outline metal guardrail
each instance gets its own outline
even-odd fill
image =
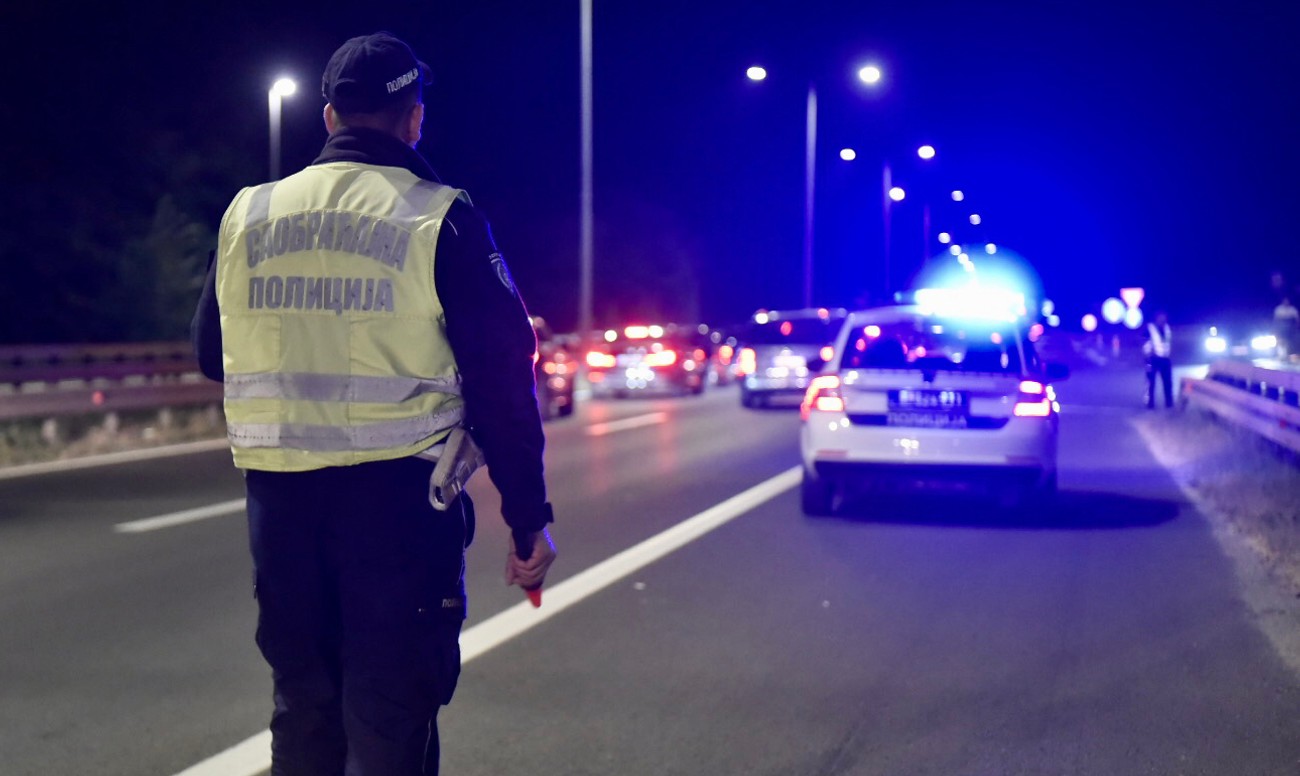
[[[188,341],[91,345],[38,345],[0,346],[0,421],[50,417],[221,402],[222,385],[202,377]]]
[[[1200,379],[1184,378],[1180,386],[1182,396],[1188,403],[1252,431],[1295,452],[1300,452],[1300,372],[1282,365],[1264,366],[1252,362],[1224,359],[1211,364],[1206,376]]]

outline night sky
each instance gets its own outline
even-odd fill
[[[1068,324],[1126,284],[1144,286],[1150,302],[1186,322],[1233,309],[1269,314],[1269,271],[1300,273],[1292,248],[1300,166],[1294,121],[1300,113],[1298,13],[1287,3],[706,2],[597,2],[595,12],[596,313],[598,325],[652,317],[731,322],[761,307],[795,307],[801,302],[804,103],[809,83],[816,84],[820,103],[815,302],[847,306],[884,292],[880,178],[884,162],[910,194],[892,210],[894,280],[905,280],[923,258],[921,202],[932,202],[934,231],[951,227],[960,239],[1012,248],[1032,263]],[[318,78],[332,50],[349,36],[386,29],[406,39],[435,72],[422,150],[447,183],[465,188],[485,212],[530,308],[564,330],[577,322],[579,211],[578,1],[377,3],[339,5],[177,3],[165,11],[100,8],[75,14],[55,5],[3,12],[8,100],[3,138],[6,186],[49,175],[111,187],[149,157],[163,127],[219,165],[224,153],[244,159],[246,169],[213,195],[218,203],[267,175],[267,87],[281,73],[297,77],[301,91],[284,103],[283,166],[287,173],[311,162],[324,140]],[[857,84],[852,73],[867,60],[879,64],[886,76],[875,91]],[[921,142],[937,147],[937,159],[923,167],[914,154]],[[768,68],[768,81],[753,84],[743,74],[752,63]],[[966,210],[956,210],[944,193],[954,187],[967,192]],[[25,224],[9,222],[4,243],[22,243]],[[980,229],[960,228],[971,211],[985,219]],[[838,159],[842,146],[858,151],[854,163]]]

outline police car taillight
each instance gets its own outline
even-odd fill
[[[1049,417],[1053,410],[1053,403],[1051,397],[1047,395],[1047,388],[1043,383],[1031,380],[1022,380],[1019,385],[1019,398],[1013,409],[1013,414],[1018,417]]]
[[[824,375],[814,378],[808,388],[801,406],[801,418],[805,421],[809,419],[812,410],[828,412],[844,412],[845,406],[840,393],[840,378],[836,375]]]

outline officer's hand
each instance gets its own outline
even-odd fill
[[[546,574],[556,556],[556,550],[546,529],[531,534],[532,544],[532,553],[528,560],[521,560],[515,552],[513,534],[511,550],[507,557],[506,576],[506,585],[517,585],[525,589],[536,589],[542,585]]]

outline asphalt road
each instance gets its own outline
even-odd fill
[[[1142,376],[1114,367],[1082,368],[1062,387],[1061,499],[1053,510],[1023,519],[968,501],[858,502],[841,518],[804,519],[795,490],[775,485],[732,519],[631,572],[606,572],[598,585],[585,582],[599,564],[796,466],[798,413],[741,410],[734,387],[683,400],[583,402],[574,417],[548,423],[548,469],[560,556],[548,584],[552,611],[494,647],[470,649],[457,697],[441,716],[444,774],[860,774],[974,776],[1013,774],[1300,774],[1300,684],[1251,622],[1234,573],[1204,518],[1195,512],[1128,423],[1141,395]],[[4,480],[0,489],[0,775],[172,776],[265,730],[270,708],[269,676],[252,643],[254,610],[244,522],[238,511],[153,530],[124,534],[113,526],[239,499],[243,488],[224,451]],[[517,605],[522,595],[501,581],[507,537],[486,479],[473,485],[480,513],[479,537],[470,552],[468,641],[495,627],[492,617]]]

